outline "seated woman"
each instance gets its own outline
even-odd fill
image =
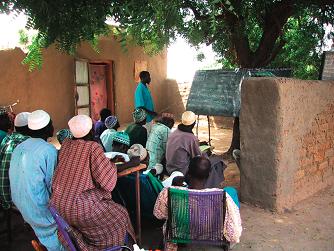
[[[132,112],[134,122],[127,127],[125,131],[129,135],[130,139],[130,145],[137,144],[141,144],[142,146],[146,146],[147,138],[148,135],[147,130],[144,126],[146,123],[146,119],[147,115],[145,110],[140,108],[136,108],[138,109],[135,109],[133,113]]]
[[[72,227],[74,231],[79,236],[83,236],[78,241],[79,248],[82,250],[100,250],[117,245],[123,245],[128,232],[134,241],[134,232],[126,209],[112,200],[111,192],[113,191],[117,180],[117,170],[115,166],[105,155],[101,146],[97,143],[93,141],[92,124],[91,118],[85,115],[78,115],[69,120],[69,128],[73,135],[73,139],[64,141],[59,153],[59,161],[52,182],[52,189],[53,193],[51,197],[50,204],[56,208],[59,213]]]
[[[112,145],[113,141],[112,138],[115,134],[120,126],[120,125],[116,116],[108,116],[105,121],[105,125],[107,129],[101,134],[100,138],[106,152],[111,152],[112,150]]]
[[[238,243],[241,235],[242,230],[241,221],[239,210],[236,190],[232,188],[228,188],[226,191],[226,214],[224,228],[220,231],[223,231],[225,238],[231,243]],[[207,158],[198,156],[191,159],[189,166],[189,170],[186,176],[188,188],[179,187],[179,189],[192,189],[204,191],[214,191],[219,189],[205,189],[205,185],[209,176],[210,171],[211,167],[210,162]],[[162,220],[168,218],[168,189],[166,187],[159,195],[154,208],[154,216]],[[172,243],[166,243],[166,250],[177,250],[177,245]]]

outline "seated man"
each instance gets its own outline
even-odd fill
[[[135,110],[132,115],[133,115],[134,123],[129,125],[126,129],[125,132],[129,135],[130,139],[130,145],[136,144],[140,144],[145,147],[146,146],[147,138],[147,130],[144,126],[146,123],[146,111],[140,108],[135,109]]]
[[[240,214],[238,205],[237,194],[236,190],[232,188],[228,188],[226,195],[226,212],[224,228],[220,230],[224,233],[225,238],[232,244],[234,243],[238,243],[241,235],[242,230]],[[219,189],[205,189],[205,185],[209,176],[211,165],[207,158],[198,156],[194,158],[190,161],[189,170],[186,176],[187,176],[188,188],[179,187],[179,189],[191,189],[203,191],[215,191]],[[168,189],[165,187],[159,195],[154,208],[154,215],[159,219],[168,219]],[[166,250],[177,250],[177,245],[172,243],[166,243]],[[165,225],[164,230],[165,232]]]
[[[28,115],[31,113],[25,112],[17,114],[14,122],[15,130],[12,134],[7,135],[3,140],[0,146],[0,200],[4,209],[9,209],[12,203],[10,190],[9,175],[9,170],[11,158],[13,152],[17,145],[18,145],[24,141],[29,138],[28,119]]]
[[[177,129],[169,135],[167,143],[166,152],[166,168],[168,173],[170,174],[175,171],[181,171],[184,175],[188,172],[188,168],[190,161],[193,157],[201,155],[201,152],[199,146],[199,142],[197,138],[192,131],[196,123],[196,116],[192,111],[187,111],[182,114],[182,120]]]
[[[8,132],[10,131],[12,127],[12,123],[8,114],[5,110],[1,110],[0,108],[0,143],[1,143],[3,139],[7,136]]]
[[[113,143],[112,139],[113,135],[117,132],[117,130],[120,126],[120,125],[116,116],[108,116],[105,121],[105,125],[107,129],[101,134],[100,138],[106,152],[111,152],[112,150],[112,143]]]
[[[39,240],[49,251],[65,250],[59,241],[57,235],[57,226],[48,208],[48,204],[51,193],[51,182],[57,162],[57,151],[55,147],[47,142],[47,139],[53,135],[53,126],[49,114],[42,110],[38,110],[31,113],[28,118],[28,126],[30,130],[30,134],[32,138],[27,139],[16,147],[13,152],[10,164],[9,175],[12,200],[15,205],[18,209],[26,222],[31,226]]]
[[[102,133],[103,133],[106,128],[105,123],[106,118],[112,115],[110,110],[106,108],[103,108],[100,112],[100,120],[97,121],[94,126],[94,139],[96,142],[100,142],[100,137]]]
[[[73,140],[65,140],[59,153],[59,162],[53,180],[52,185],[53,193],[51,199],[50,204],[55,207],[61,216],[73,227],[74,231],[83,237],[78,240],[78,244],[81,250],[102,250],[112,246],[124,244],[125,238],[128,232],[134,241],[134,231],[127,212],[125,208],[113,201],[111,194],[117,182],[117,170],[115,166],[105,155],[101,146],[97,143],[93,141],[92,124],[91,118],[85,115],[77,115],[70,120],[68,124],[73,136]]]
[[[152,128],[149,136],[147,142],[146,147],[150,155],[150,159],[148,167],[148,169],[152,169],[153,168],[158,164],[163,164],[165,158],[167,141],[172,127],[174,126],[174,119],[172,114],[167,113],[163,113],[160,119],[156,121],[156,125],[155,123]]]

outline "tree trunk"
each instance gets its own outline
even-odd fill
[[[231,144],[229,150],[228,149],[227,154],[232,154],[233,150],[236,149],[240,149],[240,132],[239,121],[239,117],[235,117],[233,127],[233,134]]]

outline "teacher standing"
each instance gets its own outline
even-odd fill
[[[150,84],[151,80],[150,73],[147,71],[141,71],[139,75],[141,81],[139,82],[135,92],[135,108],[141,108],[145,110],[147,114],[146,120],[146,124],[145,126],[149,134],[151,130],[152,125],[152,121],[153,119],[157,114],[154,110],[154,105],[150,90],[149,91],[148,85]]]

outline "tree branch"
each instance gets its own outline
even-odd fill
[[[277,2],[272,6],[270,10],[266,11],[264,21],[263,33],[258,46],[257,50],[255,51],[253,60],[250,67],[264,67],[269,62],[269,58],[273,55],[273,50],[279,49],[279,47],[275,47],[277,39],[281,36],[283,27],[287,22],[289,17],[293,15],[295,9],[293,1],[288,0]]]

